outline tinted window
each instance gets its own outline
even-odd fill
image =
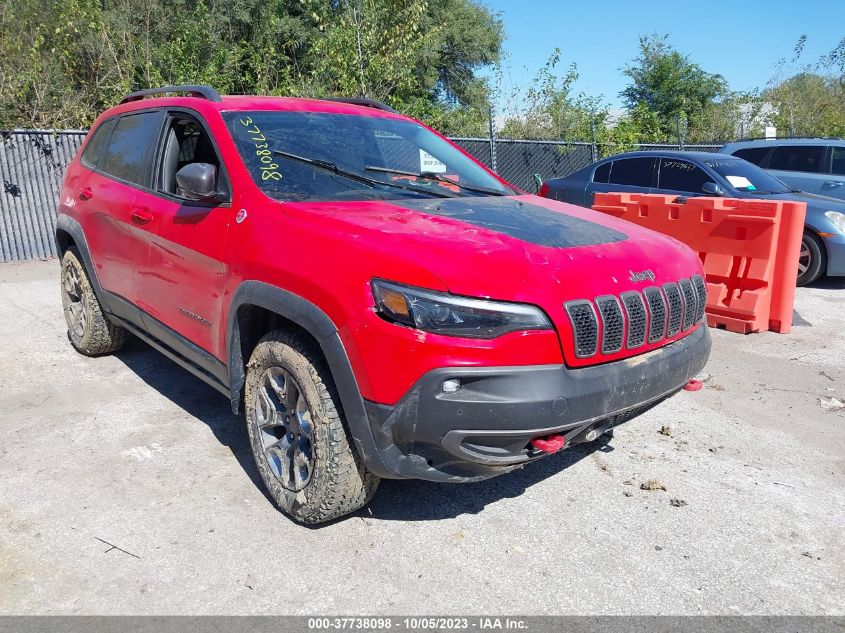
[[[733,153],[733,155],[748,161],[756,165],[761,165],[766,156],[771,149],[768,147],[754,147],[752,148],[747,148],[738,150]]]
[[[775,148],[769,161],[769,168],[777,170],[808,172],[821,172],[824,150],[823,146],[782,146]]]
[[[101,124],[94,133],[86,145],[82,157],[82,161],[88,166],[94,168],[98,166],[106,145],[109,139],[109,135],[115,123],[115,119],[109,119]]]
[[[612,163],[608,162],[598,167],[595,171],[593,177],[593,182],[602,183],[607,183],[609,179],[609,176]]]
[[[748,162],[734,158],[726,155],[724,159],[706,160],[704,163],[725,179],[734,190],[748,193],[753,192],[759,195],[764,195],[770,193],[784,193],[789,191],[788,187],[779,180],[759,167]]]
[[[243,160],[257,186],[271,198],[296,200],[357,200],[470,195],[508,194],[513,192],[450,143],[416,122],[386,117],[314,112],[263,111],[259,112],[228,112],[223,115]],[[310,165],[307,160],[318,161]]]
[[[656,159],[650,158],[631,158],[613,161],[608,182],[614,184],[629,185],[645,187],[651,187],[651,174],[652,166]]]
[[[167,193],[183,197],[183,192],[179,191],[176,181],[176,173],[184,167],[192,163],[204,163],[212,165],[217,169],[216,190],[223,199],[227,198],[228,188],[225,172],[222,168],[220,160],[211,139],[199,122],[190,117],[174,115],[170,120],[164,141],[159,182],[159,189]]]
[[[701,193],[704,183],[713,181],[704,171],[690,162],[683,160],[662,158],[658,178],[658,188],[684,192]]]
[[[122,117],[116,123],[109,142],[107,151],[101,166],[103,170],[109,174],[132,183],[144,184],[149,149],[157,141],[160,117],[160,112],[146,112]]]
[[[845,175],[845,148],[841,147],[834,147],[832,157],[832,173],[838,175]]]

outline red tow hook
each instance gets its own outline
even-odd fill
[[[703,385],[702,381],[695,379],[690,379],[688,383],[684,386],[684,390],[694,392],[702,389]]]
[[[549,436],[535,438],[530,441],[530,443],[533,448],[542,452],[553,453],[563,448],[565,443],[565,438],[560,435],[547,435]]]

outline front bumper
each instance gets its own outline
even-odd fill
[[[475,481],[506,472],[545,455],[531,448],[529,442],[540,435],[561,434],[567,438],[567,445],[581,441],[591,428],[605,429],[630,419],[676,392],[703,368],[708,359],[711,345],[708,328],[701,324],[693,333],[669,345],[638,356],[601,365],[572,369],[559,365],[516,367],[465,367],[436,369],[425,374],[394,407],[365,401],[368,418],[381,457],[397,478],[416,478],[437,481]],[[462,389],[452,394],[442,393],[443,380],[460,379]]]
[[[823,238],[827,251],[827,267],[826,274],[829,276],[845,276],[845,236],[838,232],[834,235]]]

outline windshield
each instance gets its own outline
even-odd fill
[[[782,182],[769,174],[759,167],[746,161],[726,158],[725,159],[708,160],[704,162],[725,179],[736,190],[741,192],[762,194],[781,193],[789,193],[791,189]]]
[[[362,200],[490,195],[510,195],[514,193],[448,142],[419,124],[410,121],[381,117],[327,113],[276,111],[227,112],[223,115],[238,149],[255,183],[268,196],[282,200]]]

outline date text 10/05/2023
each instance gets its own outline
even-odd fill
[[[478,616],[470,618],[464,617],[444,617],[423,616],[419,617],[317,617],[308,619],[308,630],[389,630],[393,629],[402,630],[426,631],[455,630],[524,630],[528,628],[528,624],[525,619],[509,617],[490,617]]]

